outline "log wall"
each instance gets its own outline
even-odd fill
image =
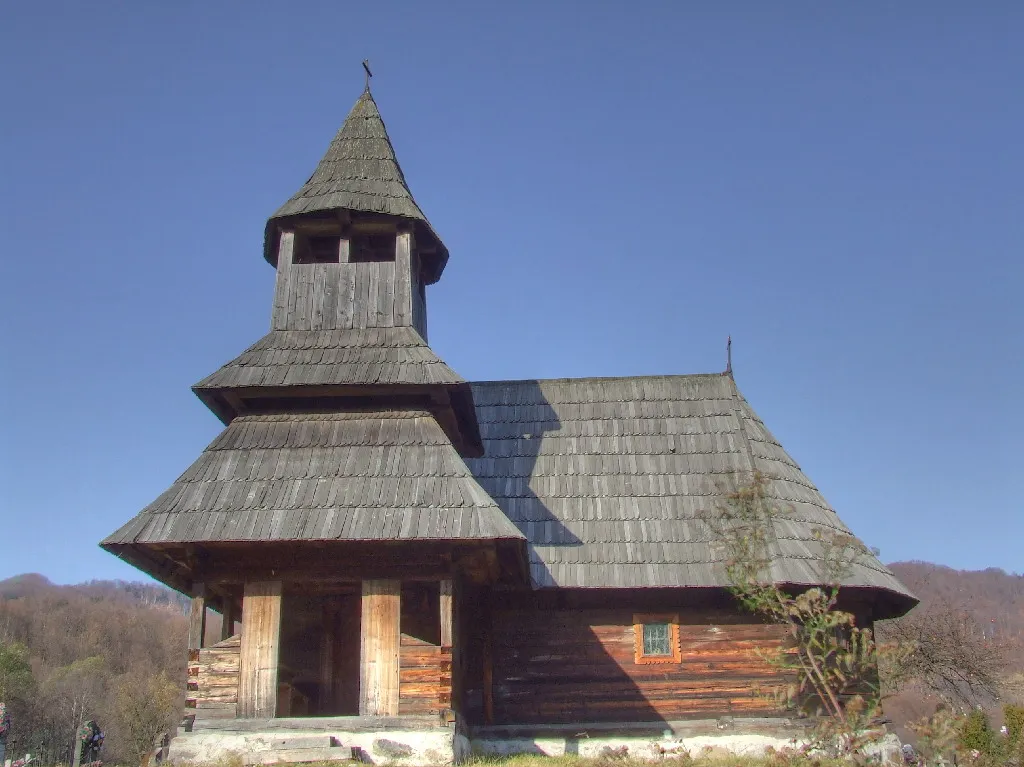
[[[195,715],[197,720],[235,718],[238,695],[241,635],[235,635],[209,647],[190,651],[187,682],[186,709]]]
[[[476,698],[493,709],[490,718],[496,723],[563,723],[593,721],[664,721],[732,715],[768,716],[780,713],[769,693],[782,682],[776,671],[757,655],[758,649],[783,648],[785,637],[783,627],[750,622],[752,618],[720,609],[680,613],[679,637],[681,662],[636,664],[632,610],[494,610],[489,635],[489,658],[485,657],[481,692]]]
[[[399,714],[436,714],[451,707],[452,675],[452,656],[450,647],[443,647],[403,634],[401,639],[400,656],[400,683]]]

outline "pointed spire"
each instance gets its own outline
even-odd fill
[[[300,189],[270,217],[267,226],[265,257],[275,264],[274,233],[281,219],[304,214],[336,210],[343,210],[399,216],[417,222],[418,239],[423,242],[430,283],[439,278],[448,256],[447,250],[416,203],[406,182],[375,101],[367,87],[358,99],[312,175]]]

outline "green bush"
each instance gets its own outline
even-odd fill
[[[1024,705],[1015,705],[1009,704],[1004,706],[1003,711],[1005,721],[1008,731],[1008,740],[1011,747],[1024,743]]]
[[[969,713],[961,728],[959,745],[961,749],[968,751],[975,750],[987,755],[992,750],[993,742],[993,735],[986,712],[979,707]]]

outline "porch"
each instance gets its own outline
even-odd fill
[[[371,579],[339,584],[284,584],[280,581],[246,581],[241,591],[239,621],[231,609],[231,600],[221,600],[223,624],[221,641],[204,647],[207,600],[205,587],[196,587],[190,618],[186,727],[195,731],[211,721],[319,717],[388,717],[431,714],[435,720],[452,719],[455,581],[450,577],[427,580]]]

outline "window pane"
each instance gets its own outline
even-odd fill
[[[652,623],[643,625],[643,656],[666,656],[671,655],[670,640],[671,633],[669,624],[665,623]]]

